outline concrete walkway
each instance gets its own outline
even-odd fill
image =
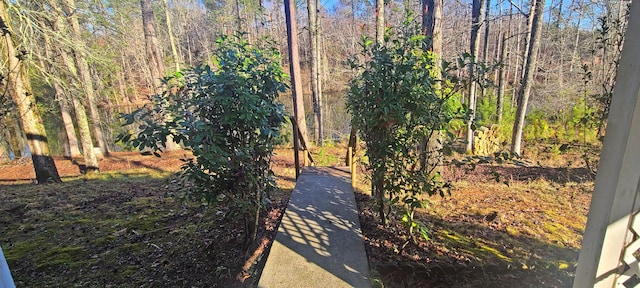
[[[356,208],[355,200],[347,168],[319,167],[306,167],[298,179],[261,276],[258,288],[283,287],[370,287],[368,264]]]

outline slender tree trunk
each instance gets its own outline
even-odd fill
[[[35,107],[35,98],[32,92],[28,76],[28,72],[22,60],[26,57],[16,50],[16,46],[12,38],[11,28],[8,26],[11,22],[8,11],[7,4],[4,0],[0,0],[0,29],[4,44],[4,59],[8,69],[7,76],[8,90],[12,99],[16,105],[17,109],[23,129],[27,137],[27,141],[36,175],[37,183],[62,182],[50,152],[47,137],[42,120]]]
[[[85,173],[91,173],[99,171],[99,165],[97,157],[93,148],[94,147],[91,134],[89,123],[86,112],[85,107],[77,96],[66,94],[63,95],[68,95],[65,100],[71,102],[76,116],[81,145],[82,145],[82,152],[85,164]],[[63,63],[67,68],[73,80],[78,78],[78,74],[73,61],[64,48],[59,50],[59,54]],[[47,51],[52,51],[51,43],[45,38],[45,47]],[[59,24],[63,22],[58,18],[55,23],[59,30]],[[52,52],[48,52],[48,54],[53,54]]]
[[[442,79],[442,53],[443,41],[442,24],[443,0],[422,0],[422,26],[424,35],[427,37],[427,49],[434,53],[435,61],[434,65],[436,70],[437,79]],[[431,169],[431,167],[441,165],[443,161],[441,138],[442,139],[440,131],[434,131],[429,139],[424,139],[422,145],[426,145],[426,155],[422,156],[421,163],[421,169]],[[436,91],[440,96],[442,92],[440,82],[436,82]]]
[[[504,33],[503,6],[502,0],[499,0],[498,4],[499,9],[498,14],[498,32],[495,38],[495,47],[493,55],[493,61],[496,62],[500,61],[500,53],[502,53],[502,37]],[[497,69],[494,73],[493,79],[495,83],[498,83],[499,73]]]
[[[69,108],[69,104],[66,98],[63,94],[64,93],[57,81],[53,83],[56,94],[57,100],[59,104],[62,119],[65,129],[68,149],[67,153],[70,158],[76,158],[81,156],[82,154],[80,153],[79,144],[75,131],[75,126]]]
[[[164,0],[164,6],[166,22],[169,37],[171,46],[172,54],[174,59],[175,71],[179,71],[180,69],[180,59],[177,48],[175,34],[174,34],[172,25],[170,13],[168,0]]]
[[[491,0],[485,0],[485,16],[484,23],[485,27],[482,48],[483,46],[482,62],[486,63],[488,59],[488,50],[490,27],[489,17],[490,15],[490,6]],[[485,72],[483,70],[481,77],[483,84],[481,88],[481,97],[479,98],[483,98],[486,94],[486,85],[484,85],[486,78]]]
[[[470,51],[473,58],[469,66],[470,87],[469,89],[468,106],[471,111],[470,117],[467,122],[467,130],[465,151],[468,153],[472,152],[474,131],[473,130],[473,124],[475,120],[476,111],[477,89],[477,84],[475,72],[475,62],[479,59],[478,54],[480,39],[478,36],[480,27],[483,22],[484,8],[485,0],[473,0],[472,23],[470,45]]]
[[[91,173],[99,171],[99,164],[94,150],[94,146],[89,123],[85,108],[81,100],[77,95],[73,95],[65,91],[62,95],[64,96],[67,103],[71,103],[76,117],[82,150],[82,154],[84,159],[86,168],[84,172]],[[62,63],[66,68],[70,76],[70,81],[75,81],[75,85],[79,90],[86,91],[84,83],[77,83],[81,79],[78,74],[77,65],[69,54],[65,47],[60,47],[59,52]],[[62,14],[57,14],[55,19],[53,19],[54,30],[65,36],[67,32],[64,20]],[[44,41],[45,49],[48,58],[55,54],[49,38],[45,36]],[[57,6],[53,6],[55,10],[59,10]],[[51,5],[55,5],[53,1]],[[87,103],[90,101],[87,98]]]
[[[122,99],[122,103],[125,105],[130,104],[130,100],[127,94],[126,84],[125,76],[123,72],[122,67],[117,67],[117,77],[116,75],[117,81],[118,91],[119,95],[115,96],[121,99]]]
[[[376,0],[376,41],[378,45],[383,45],[384,43],[385,25],[385,13],[384,0]]]
[[[74,0],[62,0],[62,7],[66,15],[69,25],[69,32],[73,46],[73,54],[79,78],[82,82],[82,87],[86,97],[89,110],[89,114],[93,130],[94,138],[104,155],[109,155],[109,150],[105,140],[101,126],[101,122],[96,102],[96,96],[87,61],[81,47],[85,47],[81,37],[81,32]]]
[[[66,93],[62,87],[60,78],[62,73],[54,72],[55,68],[53,65],[47,65],[44,59],[54,59],[53,54],[51,51],[50,41],[48,35],[44,34],[44,49],[40,51],[40,47],[36,47],[36,52],[40,66],[51,71],[49,73],[61,75],[58,77],[47,77],[53,87],[55,94],[55,99],[60,110],[62,122],[63,122],[65,133],[63,138],[67,140],[65,143],[65,156],[72,158],[77,158],[81,156],[78,140],[76,134],[75,127],[71,113],[69,109],[69,105]]]
[[[3,163],[10,161],[9,144],[8,139],[7,140],[5,137],[1,138],[0,139],[0,164]],[[7,135],[9,133],[3,133],[7,131],[1,131],[0,129],[0,133]]]
[[[294,113],[298,127],[302,135],[303,140],[309,144],[307,141],[308,137],[303,98],[303,90],[300,70],[297,29],[295,14],[295,2],[290,0],[285,0],[284,4],[287,27],[287,33],[289,61],[291,78]]]
[[[500,54],[500,60],[501,65],[499,66],[498,85],[498,90],[496,110],[497,116],[497,123],[499,124],[502,122],[503,114],[504,98],[506,82],[506,68],[504,64],[506,57],[506,50],[507,40],[509,36],[507,32],[502,32],[502,36]]]
[[[522,23],[521,19],[516,19],[517,23],[516,33],[517,37],[517,40],[515,52],[513,53],[516,60],[514,66],[514,74],[512,82],[513,89],[512,90],[512,105],[516,105],[517,89],[519,89],[519,85],[521,82],[520,70],[521,66],[520,64],[521,58],[521,45],[522,39],[521,35],[522,31]],[[519,2],[522,3],[522,0]]]
[[[570,65],[569,71],[572,72],[574,71],[575,63],[578,62],[579,58],[578,52],[580,37],[580,27],[583,14],[582,8],[580,8],[576,25],[575,34],[576,32],[574,43]]]
[[[242,20],[240,8],[240,2],[239,0],[235,0],[234,4],[235,4],[236,22],[236,26],[237,32],[244,32],[242,28]]]
[[[320,133],[321,119],[321,113],[319,105],[319,93],[318,86],[319,82],[318,73],[319,69],[318,46],[318,32],[316,0],[307,0],[309,28],[308,31],[309,32],[311,60],[310,74],[313,110],[314,116],[313,126],[314,128],[314,139],[317,145],[321,145],[322,137]]]
[[[126,61],[124,53],[121,52],[119,62],[121,66],[122,79],[124,83],[124,88],[126,92],[129,102],[137,103],[139,98],[138,89],[135,89],[134,80],[132,79],[130,65],[129,61]],[[132,95],[129,95],[128,90],[133,87],[134,89],[131,89]]]
[[[164,62],[161,51],[159,49],[157,38],[155,17],[153,11],[152,0],[140,0],[141,9],[143,20],[143,28],[145,37],[146,55],[147,53],[148,64],[153,80],[154,93],[157,94],[161,93],[161,80],[165,75],[165,71]],[[173,141],[173,138],[170,134],[165,144],[165,151],[171,151],[179,149],[179,145]]]
[[[356,15],[358,0],[352,0],[351,3],[351,9],[352,15],[351,13],[352,35],[355,37],[351,37],[352,41],[351,42],[351,49],[350,54],[354,54],[357,53],[356,50],[357,43],[358,39],[354,36],[359,34],[358,33],[358,26],[356,22]]]
[[[155,94],[160,93],[161,81],[165,74],[163,57],[158,47],[155,18],[153,11],[152,0],[140,0],[145,40],[146,51],[148,63],[152,79],[152,84]]]
[[[535,11],[537,0],[532,0],[531,6],[527,20],[527,25],[525,45],[524,49],[522,66],[521,69],[522,73],[521,75],[523,79],[525,76],[525,70],[528,62],[528,58],[533,55],[529,54],[532,39],[532,35],[533,27],[534,23]],[[522,78],[518,80],[522,83]]]
[[[325,55],[323,48],[322,24],[320,14],[318,10],[315,14],[316,14],[316,37],[317,39],[316,44],[317,50],[316,48],[317,67],[316,71],[317,85],[317,90],[318,94],[317,99],[317,104],[319,113],[317,118],[318,124],[319,145],[322,145],[322,141],[324,140],[324,123],[323,119],[324,115],[323,110],[323,87],[324,81],[323,72],[325,67],[326,67],[323,63],[323,55]],[[316,2],[316,8],[319,10],[320,3],[319,0],[315,0]]]
[[[536,68],[537,55],[537,51],[540,45],[541,32],[543,19],[544,7],[544,0],[536,0],[532,5],[532,15],[534,16],[531,34],[531,43],[529,47],[528,55],[521,87],[518,93],[518,105],[514,124],[512,142],[512,152],[521,155],[521,150],[522,130],[523,130],[529,96],[534,79],[532,78]]]

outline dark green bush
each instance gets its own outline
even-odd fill
[[[441,67],[436,67],[435,55],[424,48],[425,37],[421,35],[420,29],[409,19],[400,29],[390,29],[385,45],[378,45],[365,38],[362,44],[363,51],[359,58],[365,61],[352,60],[352,68],[357,70],[358,74],[351,82],[347,100],[347,107],[352,116],[351,122],[358,130],[367,147],[368,167],[372,175],[372,193],[375,198],[378,212],[383,223],[390,214],[384,210],[399,204],[404,210],[400,219],[412,232],[417,226],[426,238],[427,235],[423,225],[414,221],[414,211],[425,204],[423,195],[448,194],[449,185],[440,176],[436,169],[441,152],[439,148],[425,147],[427,143],[435,144],[434,137],[446,142],[446,137],[436,137],[442,132],[447,131],[452,120],[464,117],[463,110],[451,83],[440,78]]]
[[[245,247],[255,239],[259,212],[269,192],[276,188],[270,165],[274,141],[279,138],[279,129],[286,119],[283,107],[275,102],[278,93],[286,91],[285,75],[279,63],[279,52],[269,41],[267,48],[254,47],[236,35],[218,39],[218,48],[213,59],[214,67],[204,66],[194,67],[165,80],[167,87],[166,92],[152,97],[152,104],[122,116],[128,124],[137,124],[140,132],[136,135],[128,134],[121,135],[120,139],[140,149],[151,149],[156,155],[163,150],[167,141],[171,138],[193,152],[195,158],[186,160],[180,175],[182,187],[186,198],[229,208],[227,216],[244,218],[245,224]]]

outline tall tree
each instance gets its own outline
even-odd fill
[[[484,23],[484,30],[483,41],[482,48],[483,46],[482,58],[481,62],[486,63],[488,59],[489,38],[490,34],[490,6],[491,0],[485,0],[485,5],[486,3],[484,14],[485,12]],[[486,95],[486,85],[482,85],[481,90],[481,99]],[[484,70],[480,76],[483,82],[485,81],[486,77]]]
[[[479,33],[480,27],[483,22],[485,0],[473,0],[472,20],[470,42],[470,48],[471,60],[469,64],[469,76],[470,80],[469,93],[467,101],[468,107],[471,111],[467,124],[466,146],[465,149],[466,152],[471,152],[473,147],[473,139],[474,133],[473,128],[473,124],[475,120],[476,111],[477,89],[477,82],[475,78],[478,76],[475,72],[476,68],[476,63],[479,58],[479,53],[478,53],[480,42]]]
[[[496,108],[497,118],[497,122],[501,123],[503,116],[504,97],[506,85],[506,69],[505,65],[506,57],[506,46],[508,37],[508,32],[501,31],[501,43],[499,51],[499,61],[500,65],[498,68],[498,90]]]
[[[153,10],[152,0],[140,0],[141,9],[143,21],[143,26],[148,64],[151,73],[153,90],[155,94],[160,94],[162,84],[161,80],[165,75],[164,61],[158,44],[155,18]],[[174,142],[172,136],[169,135],[165,144],[165,150],[170,151],[179,149],[178,144]]]
[[[435,59],[436,80],[442,80],[442,52],[443,42],[442,27],[443,0],[422,0],[422,29],[423,33],[426,37],[426,49],[430,50],[434,53]],[[423,169],[429,169],[426,167],[436,166],[441,164],[443,159],[441,152],[442,148],[440,131],[434,131],[430,138],[422,140],[423,145],[428,140],[425,151],[427,153],[423,155],[420,164]],[[435,82],[435,86],[436,93],[442,93],[440,82]]]
[[[165,70],[163,58],[158,46],[156,27],[156,23],[153,9],[152,0],[140,0],[140,4],[141,8],[146,50],[146,54],[151,75],[153,89],[156,94],[160,92],[161,80],[165,74]]]
[[[177,71],[181,70],[180,69],[180,57],[177,48],[176,41],[176,37],[173,31],[171,17],[169,9],[169,5],[168,0],[164,0],[164,7],[167,28],[167,32],[169,36],[174,63],[175,69]]]
[[[72,158],[76,158],[81,156],[79,143],[77,138],[75,126],[64,89],[59,77],[53,77],[50,73],[44,77],[46,77],[46,81],[53,87],[55,95],[55,100],[58,104],[61,118],[64,127],[66,139],[65,144],[65,156]],[[56,69],[50,63],[46,63],[45,59],[54,59],[53,55],[50,51],[50,43],[48,37],[48,35],[44,34],[45,49],[40,49],[36,46],[36,53],[41,67],[50,71]],[[56,71],[58,75],[63,74]]]
[[[295,1],[285,0],[285,4],[284,4],[287,29],[287,36],[290,72],[291,76],[292,96],[293,100],[294,114],[296,119],[297,125],[304,140],[307,141],[308,137],[303,98],[302,87],[301,73],[299,55],[297,29],[295,14]]]
[[[533,16],[532,24],[530,34],[531,43],[528,45],[527,60],[524,71],[524,75],[522,79],[522,83],[518,92],[518,105],[516,113],[516,117],[514,123],[512,139],[512,153],[521,154],[521,150],[522,132],[526,115],[527,107],[532,85],[534,72],[536,68],[537,54],[540,43],[540,39],[543,17],[545,1],[543,0],[535,0],[532,4],[531,12]]]
[[[521,70],[522,71],[521,78],[526,77],[524,72],[526,68],[528,61],[528,57],[532,55],[529,54],[530,47],[532,43],[532,36],[533,36],[532,32],[534,28],[533,27],[535,24],[534,20],[535,16],[535,9],[538,1],[531,1],[531,7],[527,16],[527,29],[525,32],[525,45],[524,49],[522,65]],[[518,81],[522,82],[522,79],[518,79]]]
[[[56,182],[62,182],[50,152],[47,137],[42,120],[36,108],[35,98],[32,92],[27,69],[24,62],[28,56],[22,51],[17,51],[13,36],[7,3],[3,0],[0,0],[0,32],[2,36],[4,44],[3,58],[7,66],[7,89],[17,108],[23,129],[27,137],[27,141],[36,175],[36,179],[38,183]]]
[[[512,7],[511,6],[509,14],[509,19],[506,31],[504,30],[503,19],[502,4],[502,0],[500,0],[499,4],[500,10],[500,32],[498,36],[499,45],[499,49],[496,49],[498,62],[499,63],[497,80],[498,84],[498,89],[496,105],[497,123],[499,124],[502,122],[504,106],[504,98],[506,86],[507,72],[507,41],[510,37],[511,27],[511,23],[512,15],[511,16]]]
[[[54,79],[52,82],[56,96],[56,100],[59,104],[60,111],[62,120],[64,125],[67,141],[67,156],[71,158],[76,158],[81,156],[83,154],[80,153],[79,144],[75,131],[75,127],[67,99],[64,95],[64,91],[58,81]]]
[[[422,26],[424,35],[427,36],[427,49],[432,51],[436,57],[436,67],[441,68],[442,60],[443,37],[442,32],[443,25],[442,21],[443,7],[444,5],[443,0],[422,0]]]
[[[314,119],[313,127],[314,126],[315,141],[318,145],[322,145],[322,133],[323,135],[322,119],[320,81],[320,59],[320,43],[318,27],[318,17],[317,0],[308,0],[307,9],[308,7],[309,34],[311,50],[311,73],[310,73]]]
[[[383,45],[384,41],[385,27],[385,1],[383,0],[376,0],[376,41],[379,45]]]
[[[96,101],[97,96],[96,94],[85,53],[86,53],[86,46],[82,39],[80,26],[78,18],[79,16],[74,0],[62,0],[62,8],[68,23],[68,30],[72,45],[72,52],[75,64],[84,94],[87,100],[87,104],[94,137],[103,154],[108,155],[109,151],[101,126],[101,122],[99,112]]]
[[[88,119],[85,108],[78,96],[66,91],[60,91],[59,96],[66,102],[71,102],[77,121],[78,130],[85,164],[85,172],[90,173],[99,171],[99,164],[95,153]],[[58,51],[63,64],[69,74],[70,81],[72,81],[80,91],[82,85],[79,81],[79,76],[74,62],[65,47],[60,47]],[[60,14],[57,14],[53,20],[53,29],[61,36],[65,36],[64,22]],[[53,46],[48,36],[44,35],[45,56],[49,59],[53,59],[52,55],[55,55]],[[64,73],[52,65],[51,70],[61,77]],[[61,80],[58,79],[52,80],[56,83]]]

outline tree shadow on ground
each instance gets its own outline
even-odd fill
[[[243,222],[233,217],[224,217],[225,207],[211,207],[199,203],[183,202],[167,196],[174,192],[166,178],[142,175],[109,177],[101,179],[82,179],[44,185],[21,184],[13,185],[0,185],[0,241],[17,286],[32,287],[112,286],[117,287],[224,287],[245,286],[235,279],[245,263],[246,251],[241,250]],[[283,211],[285,203],[275,200],[263,213],[265,226],[260,229],[258,238],[275,236],[275,223],[279,214],[271,212],[278,210]]]
[[[447,221],[427,213],[419,213],[418,218],[430,228],[430,240],[418,239],[417,243],[410,242],[403,248],[402,246],[409,238],[404,227],[397,223],[381,226],[372,211],[370,196],[356,193],[361,223],[373,278],[382,282],[385,287],[571,287],[578,254],[577,250],[546,242],[527,235],[515,235],[504,230],[499,230],[483,219],[478,222],[468,221],[457,222]]]
[[[261,278],[260,286],[285,286],[308,285],[314,287],[344,285],[355,287],[362,287],[368,284],[367,266],[357,215],[357,210],[348,178],[349,174],[343,169],[324,168],[320,169],[306,167],[297,182],[285,214],[279,228],[279,232],[269,254],[269,260]]]
[[[474,168],[472,173],[456,167],[446,167],[443,172],[447,179],[454,181],[462,180],[463,179],[472,181],[477,180],[485,180],[495,176],[493,172],[499,173],[502,180],[526,182],[538,180],[544,180],[558,184],[566,184],[570,182],[580,183],[591,182],[595,179],[595,175],[588,169],[583,167],[577,168],[535,166],[531,167],[502,165],[490,165],[486,164],[479,165]],[[469,179],[469,174],[472,174],[474,179]]]

